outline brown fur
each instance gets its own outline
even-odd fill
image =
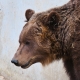
[[[27,10],[25,15],[28,20],[28,21],[23,28],[23,29],[20,35],[19,41],[20,45],[13,59],[17,61],[17,65],[13,60],[12,62],[18,66],[21,66],[22,68],[26,68],[37,62],[41,62],[44,65],[48,64],[55,60],[63,59],[64,65],[69,76],[70,76],[70,80],[80,80],[80,0],[71,0],[66,4],[60,7],[51,9],[47,11],[35,14],[33,11],[34,10]],[[31,15],[30,15],[27,13],[32,13]],[[29,15],[29,17],[27,16]]]

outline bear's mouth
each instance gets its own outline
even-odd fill
[[[32,58],[27,62],[27,63],[21,66],[21,68],[25,69],[30,67],[31,65],[35,63],[40,62],[41,58],[40,56],[36,56]]]
[[[25,69],[31,66],[32,64],[32,59],[30,60],[25,64],[20,67],[24,69]]]

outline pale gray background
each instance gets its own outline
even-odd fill
[[[18,41],[20,32],[21,32],[22,28],[25,23],[24,20],[25,22],[25,15],[24,17],[25,10],[30,8],[34,10],[36,11],[34,12],[40,12],[48,10],[48,9],[60,6],[68,2],[70,0],[0,0],[0,74],[2,75],[9,80],[69,80],[69,79],[66,73],[65,74],[65,70],[63,64],[61,60],[59,61],[60,62],[56,61],[49,65],[45,67],[41,67],[43,66],[39,63],[33,65],[29,68],[24,70],[11,64],[11,60],[17,49],[19,45]]]

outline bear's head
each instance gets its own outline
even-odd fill
[[[48,64],[50,63],[58,57],[59,49],[60,49],[60,45],[58,41],[58,37],[57,33],[59,20],[60,18],[58,13],[54,11],[50,12],[37,13],[37,15],[33,10],[30,9],[26,10],[25,15],[25,16],[27,20],[27,22],[24,26],[19,38],[19,42],[20,44],[18,49],[13,58],[11,62],[15,64],[17,66],[21,66],[23,68],[27,68],[33,64],[38,62],[42,63],[42,65]]]

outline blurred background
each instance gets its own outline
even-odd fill
[[[58,61],[55,61],[49,65],[45,67],[44,67],[39,63],[37,63],[33,65],[27,69],[23,69],[19,67],[17,67],[11,63],[11,60],[17,49],[19,45],[19,43],[18,42],[20,33],[25,23],[24,21],[26,20],[25,17],[24,12],[25,14],[26,9],[32,9],[36,11],[34,12],[40,12],[48,10],[48,9],[56,7],[61,6],[68,2],[70,0],[0,0],[0,76],[3,76],[5,80],[69,80],[69,79],[64,68],[62,60]]]

